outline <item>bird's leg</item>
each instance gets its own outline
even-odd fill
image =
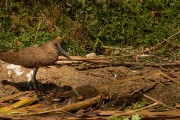
[[[36,78],[36,74],[38,70],[38,68],[33,68],[33,74],[31,80],[33,84],[33,86],[35,90],[36,94],[38,98],[39,101],[40,99],[40,95],[39,97],[38,90],[41,94],[41,90],[39,86],[38,85]]]
[[[31,91],[33,86],[32,85],[33,73],[34,75],[34,70],[32,70],[27,74],[28,80],[28,86],[30,91]]]

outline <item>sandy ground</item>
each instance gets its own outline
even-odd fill
[[[44,90],[53,90],[58,87],[67,86],[74,88],[76,88],[78,93],[83,95],[85,99],[103,93],[108,93],[113,95],[116,94],[124,96],[130,94],[139,89],[146,88],[144,89],[149,89],[145,91],[146,95],[150,96],[153,98],[166,104],[174,105],[179,103],[180,97],[180,89],[179,85],[165,77],[155,74],[160,71],[169,76],[173,78],[180,83],[180,68],[172,68],[164,69],[148,67],[136,69],[128,68],[123,66],[111,67],[107,67],[92,69],[88,69],[79,71],[72,66],[66,66],[68,65],[60,66],[55,65],[53,66],[39,68],[37,75],[37,78]],[[17,93],[20,91],[29,91],[28,83],[28,79],[29,79],[28,75],[32,69],[28,69],[21,67],[16,70],[18,71],[10,70],[12,68],[7,68],[8,64],[0,61],[0,82],[1,80],[0,89],[0,97],[3,97]],[[141,75],[146,75],[146,77],[133,80],[127,80],[127,78],[133,78],[139,76],[143,76]],[[94,89],[89,90],[90,87]],[[121,82],[125,80],[125,82]],[[11,77],[10,72],[12,75]]]

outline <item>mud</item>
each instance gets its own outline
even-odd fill
[[[57,65],[53,65],[55,66],[43,67],[38,70],[37,77],[39,83],[41,83],[41,86],[45,91],[52,90],[52,91],[58,88],[69,89],[73,89],[75,88],[78,94],[82,95],[83,99],[92,98],[90,97],[96,96],[103,93],[107,93],[111,95],[117,95],[125,96],[134,92],[141,89],[149,96],[153,98],[166,104],[173,105],[171,106],[178,104],[180,99],[180,89],[179,85],[168,79],[162,76],[152,74],[144,78],[131,81],[124,82],[120,82],[125,79],[152,73],[156,73],[157,71],[161,71],[169,76],[173,78],[180,83],[180,68],[156,68],[148,67],[136,69],[132,68],[128,68],[123,66],[112,67],[108,67],[93,69],[89,69],[78,71],[74,66],[70,66],[64,65],[65,66]],[[27,74],[32,70],[21,67],[23,74],[17,75],[13,70],[12,77],[9,77],[8,72],[7,65],[9,64],[0,61],[0,82],[1,80],[0,89],[0,97],[3,97],[17,93],[20,91],[29,91],[28,83],[28,79]],[[60,89],[58,92],[62,92]]]

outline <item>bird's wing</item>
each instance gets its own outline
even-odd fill
[[[29,48],[24,48],[24,49],[19,51],[19,59],[21,63],[18,63],[21,65],[25,67],[33,68],[34,67],[39,67],[40,65],[38,63],[43,55],[42,50],[41,48],[37,47],[27,47]]]
[[[35,47],[28,47],[26,48],[25,48],[21,50],[12,52],[13,51],[1,52],[0,55],[0,59],[6,62],[13,64],[19,65],[30,68],[34,66],[36,64],[34,58],[36,55],[34,54],[38,54],[38,50],[35,49]]]
[[[40,47],[28,47],[30,48],[26,48],[20,51],[19,52],[19,58],[21,62],[20,65],[24,66],[25,67],[33,68],[34,67],[47,66],[53,64],[57,59],[58,55],[56,54],[51,53],[51,51],[49,54],[48,50],[44,49]]]
[[[18,63],[19,55],[15,52],[7,51],[9,52],[1,52],[0,55],[0,59],[6,62],[13,64],[17,64]]]
[[[28,68],[32,68],[37,67],[50,65],[54,63],[56,61],[57,61],[58,56],[57,53],[52,52],[45,49],[41,47],[29,47],[25,48],[21,50],[13,52],[7,51],[9,52],[4,52],[0,53],[0,59],[4,61],[9,63],[23,66]]]

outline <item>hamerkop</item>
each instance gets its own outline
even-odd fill
[[[39,100],[39,95],[37,94],[38,88],[36,78],[36,74],[38,70],[39,67],[52,65],[53,64],[58,60],[58,56],[61,55],[62,55],[71,60],[71,59],[69,56],[63,49],[58,42],[60,39],[60,37],[59,36],[54,39],[53,40],[41,45],[38,47],[27,47],[23,49],[17,51],[13,51],[1,52],[0,55],[0,59],[8,63],[13,64],[20,65],[26,68],[32,68],[33,70],[33,74],[31,80],[32,83],[38,97]]]

